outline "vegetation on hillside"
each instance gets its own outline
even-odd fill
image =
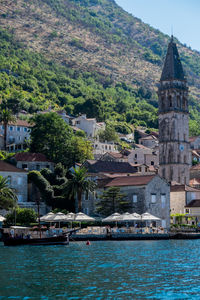
[[[0,17],[0,23],[4,29],[0,28],[0,94],[2,99],[17,97],[23,100],[24,108],[31,114],[37,111],[46,109],[50,106],[55,109],[65,108],[68,114],[76,115],[80,113],[86,113],[88,117],[96,117],[98,121],[111,121],[117,131],[127,134],[133,126],[141,125],[150,128],[158,128],[157,111],[157,96],[155,92],[156,86],[155,82],[159,80],[163,58],[166,52],[168,37],[124,11],[112,0],[45,0],[29,1],[21,0],[15,1],[15,7],[11,0],[3,4],[4,12]],[[199,117],[200,106],[197,97],[200,84],[200,57],[198,53],[178,43],[181,58],[191,86],[191,93],[196,96],[190,99],[190,110],[191,114],[190,125],[190,131],[192,135],[200,134]],[[16,40],[22,39],[24,43],[20,43]]]

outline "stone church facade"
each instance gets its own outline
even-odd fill
[[[159,172],[160,176],[166,179],[168,182],[175,181],[182,184],[189,184],[189,174],[190,160],[189,127],[188,95],[187,81],[185,77],[180,59],[176,45],[174,42],[172,37],[168,47],[168,49],[161,77],[158,91],[159,101],[159,166],[160,164]]]

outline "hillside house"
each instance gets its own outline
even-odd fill
[[[54,169],[54,164],[52,161],[48,160],[44,154],[38,153],[21,152],[16,154],[12,158],[12,162],[13,160],[16,164],[17,168],[24,169],[30,171],[35,170],[39,171],[43,169],[43,168],[47,168],[53,171]]]
[[[97,136],[99,131],[101,130],[105,130],[105,123],[103,122],[97,122],[95,118],[87,118],[85,114],[83,114],[78,117],[73,119],[72,121],[72,125],[82,130],[86,133],[87,137],[93,138]]]
[[[33,126],[26,121],[22,120],[16,120],[16,122],[12,122],[8,124],[7,133],[7,149],[9,152],[13,151],[22,150],[26,148],[26,143],[30,138],[31,127]],[[4,125],[1,124],[0,127],[0,135],[4,136]]]

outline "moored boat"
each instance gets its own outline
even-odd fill
[[[76,231],[77,230],[71,230],[67,232],[59,235],[54,236],[40,237],[31,237],[31,235],[19,236],[12,236],[7,233],[2,232],[2,240],[5,246],[10,246],[29,245],[68,245],[69,243],[69,237],[72,233]]]

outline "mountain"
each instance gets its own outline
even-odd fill
[[[126,12],[116,4],[114,0],[2,0],[0,6],[1,46],[0,75],[3,83],[9,80],[11,87],[22,91],[33,111],[39,107],[44,108],[51,103],[61,106],[67,106],[68,111],[77,114],[78,110],[92,114],[88,107],[87,101],[92,98],[101,101],[101,108],[94,105],[93,115],[101,120],[106,118],[117,119],[135,124],[136,120],[147,122],[147,126],[156,127],[156,97],[157,84],[160,78],[163,61],[169,40],[168,36],[144,23],[139,19]],[[200,53],[189,48],[176,41],[193,98],[191,102],[192,119],[197,121],[199,108],[198,99],[200,92]],[[153,117],[141,116],[141,110],[153,113]],[[1,90],[5,92],[5,88],[0,83]],[[6,98],[11,93],[7,89]]]

